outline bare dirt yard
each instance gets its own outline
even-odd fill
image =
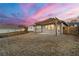
[[[0,55],[3,56],[79,56],[79,38],[75,36],[69,35],[61,35],[57,36],[50,34],[46,34],[32,33],[29,33],[25,34],[14,36],[2,38],[0,38]]]

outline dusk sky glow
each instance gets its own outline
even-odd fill
[[[25,3],[27,4],[21,3],[15,3],[14,4],[12,3],[7,4],[9,3],[3,3],[5,4],[1,3],[0,6],[0,23],[11,24],[19,24],[17,25],[21,24],[26,25],[30,25],[38,21],[41,21],[51,17],[54,18],[52,17],[56,17],[62,20],[66,20],[65,19],[79,16],[79,4],[75,3],[50,3],[52,4],[48,3]]]

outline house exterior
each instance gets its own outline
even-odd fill
[[[64,21],[60,20],[57,18],[51,18],[47,19],[43,21],[35,23],[35,25],[33,26],[28,27],[31,28],[32,31],[38,33],[47,33],[56,35],[63,34],[63,26],[67,25]]]
[[[9,25],[11,24],[7,25],[9,24],[0,24],[0,33],[5,33],[16,32],[25,31],[25,28],[14,25]]]

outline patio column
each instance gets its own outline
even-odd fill
[[[63,34],[63,24],[61,22],[60,27],[60,34]]]
[[[35,25],[35,33],[37,29]]]
[[[41,25],[41,32],[43,32],[43,25]]]
[[[57,36],[58,35],[57,30],[57,23],[55,23],[55,35]]]

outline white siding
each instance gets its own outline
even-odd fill
[[[28,29],[28,31],[35,31],[35,30],[34,26],[29,26]]]

